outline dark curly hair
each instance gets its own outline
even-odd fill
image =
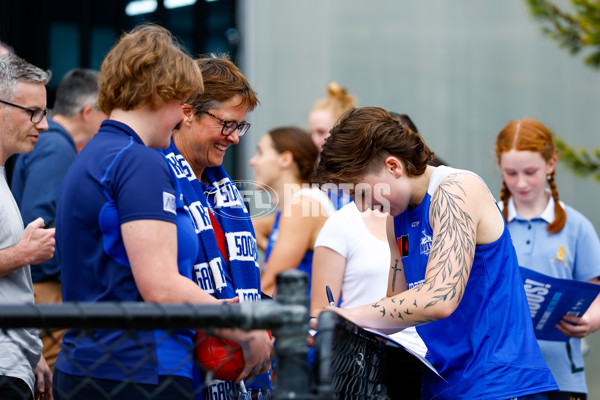
[[[434,155],[420,135],[414,132],[406,125],[391,116],[385,109],[377,107],[364,107],[350,109],[341,116],[337,124],[332,128],[330,137],[326,141],[321,154],[321,159],[316,169],[314,181],[319,184],[332,183],[356,183],[362,176],[379,170],[383,165],[385,158],[392,155],[400,159],[403,163],[408,176],[417,176],[423,174],[429,162],[433,159]]]

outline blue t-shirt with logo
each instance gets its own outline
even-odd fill
[[[144,145],[139,137],[130,127],[117,121],[105,120],[99,131],[77,157],[67,172],[58,196],[56,234],[57,250],[62,266],[62,293],[64,302],[124,302],[143,301],[134,280],[121,235],[121,224],[142,219],[160,220],[177,224],[178,238],[178,267],[181,275],[192,279],[193,265],[198,249],[194,228],[183,204],[180,191],[162,154]],[[83,335],[79,329],[70,329],[63,337],[62,349],[55,367],[67,374],[84,376],[83,368],[92,378],[122,380],[129,377],[133,382],[157,384],[159,375],[172,374],[191,378],[194,330],[175,330],[170,336],[161,330],[140,330],[131,335],[122,330],[93,330],[92,335]],[[107,358],[107,348],[112,354]]]

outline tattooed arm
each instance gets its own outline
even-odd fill
[[[456,310],[464,294],[473,262],[476,244],[483,244],[478,236],[483,235],[488,243],[498,238],[502,233],[503,225],[494,201],[483,182],[476,176],[465,174],[458,174],[447,177],[436,190],[431,201],[430,214],[430,221],[433,231],[432,244],[425,274],[425,282],[421,285],[383,299],[376,303],[348,310],[340,310],[343,316],[362,326],[387,331],[399,330],[409,326],[422,324],[448,317]],[[390,277],[393,282],[393,261]],[[392,255],[399,260],[399,254]],[[390,282],[388,291],[394,283]]]
[[[390,297],[400,293],[407,289],[406,281],[401,258],[395,236],[393,217],[388,215],[386,225],[387,237],[391,255],[390,262],[390,268],[388,282],[387,296]]]

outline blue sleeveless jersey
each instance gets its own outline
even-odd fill
[[[282,210],[278,209],[275,216],[274,222],[272,228],[271,233],[268,238],[267,246],[266,246],[264,254],[264,263],[267,263],[275,243],[278,237],[279,227],[279,223],[281,215],[281,211]],[[307,250],[297,268],[299,270],[307,274],[308,278],[308,296],[310,300],[310,296],[312,271],[313,250]],[[272,293],[267,293],[268,295],[272,295]]]
[[[416,327],[417,331],[428,347],[427,357],[447,382],[440,379],[427,369],[424,369],[422,399],[505,399],[559,389],[541,355],[535,336],[515,253],[506,225],[502,236],[494,242],[476,247],[473,265],[462,301],[452,315],[447,318]],[[423,283],[432,239],[429,213],[431,198],[437,186],[431,184],[423,201],[414,209],[394,217],[395,236],[398,244],[403,244],[404,252],[400,248],[408,289]],[[438,167],[432,176],[430,182],[439,181],[451,174],[471,172],[454,170],[447,167]]]

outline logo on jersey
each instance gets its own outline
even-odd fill
[[[425,280],[423,279],[416,282],[414,282],[408,283],[408,289],[412,289],[413,288],[421,285],[424,284]]]
[[[432,241],[432,236],[427,234],[425,230],[422,231],[422,236],[420,242],[420,254],[425,255],[429,255]]]
[[[172,193],[163,192],[163,210],[171,213],[176,214],[176,200],[175,195],[171,194]]]
[[[563,245],[562,244],[558,250],[557,250],[556,254],[556,258],[554,258],[550,261],[554,262],[554,261],[562,263],[565,267],[567,267],[567,263],[565,259],[566,255],[566,252]]]
[[[397,238],[397,244],[402,258],[407,257],[409,254],[409,248],[408,235],[404,235],[399,238]]]

